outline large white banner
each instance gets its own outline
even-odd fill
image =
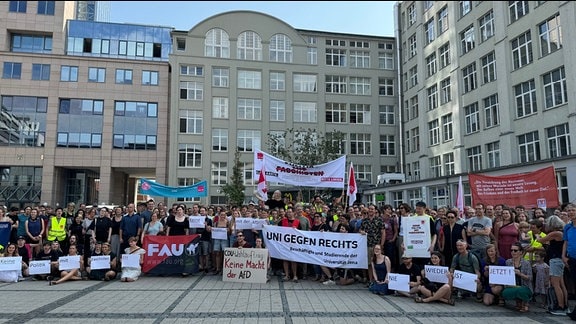
[[[271,256],[279,259],[318,265],[334,268],[341,268],[364,269],[368,269],[367,252],[367,239],[365,235],[350,233],[340,233],[313,231],[302,231],[289,227],[285,227],[270,225],[264,225],[263,230],[264,242],[269,251]]]
[[[8,271],[21,270],[22,268],[22,257],[3,257],[1,258],[0,259],[0,271]]]
[[[420,257],[429,258],[430,256],[431,235],[430,230],[430,218],[427,216],[411,216],[411,217],[402,217],[402,225],[404,233],[404,238],[405,254],[412,257]]]
[[[346,157],[342,156],[335,160],[320,165],[308,166],[303,166],[290,163],[282,160],[259,150],[254,149],[254,175],[253,179],[258,179],[262,169],[265,169],[266,181],[301,186],[305,186],[323,188],[344,188],[345,169]]]

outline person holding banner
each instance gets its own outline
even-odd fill
[[[60,255],[56,251],[52,249],[50,242],[44,242],[42,250],[37,253],[33,259],[36,261],[46,260],[50,260],[50,274],[46,275],[42,274],[36,275],[33,280],[35,279],[46,280],[52,280],[52,276],[58,274],[58,260]]]
[[[408,292],[396,290],[395,296],[399,296],[412,297],[420,290],[419,287],[421,284],[421,268],[417,264],[413,263],[413,260],[411,256],[405,254],[401,258],[402,262],[397,269],[399,274],[409,275],[409,288],[410,288]]]
[[[521,243],[515,242],[511,247],[512,258],[506,260],[506,266],[513,266],[515,270],[516,286],[508,286],[503,289],[501,296],[506,300],[515,300],[516,304],[516,309],[520,312],[528,312],[529,310],[528,304],[532,297],[532,278],[533,276],[532,267],[529,261],[523,259],[523,249]]]
[[[476,275],[476,280],[477,286],[476,290],[477,296],[476,295],[477,300],[482,301],[482,297],[480,296],[482,289],[480,274],[480,261],[477,256],[468,250],[468,245],[467,241],[463,240],[458,240],[456,243],[458,253],[453,257],[452,263],[450,267],[450,271],[452,274],[456,270]],[[458,294],[458,298],[462,298],[465,296],[459,289]]]
[[[117,263],[117,257],[115,253],[111,251],[111,244],[106,242],[101,244],[101,251],[100,256],[109,256],[110,258],[109,267],[101,269],[91,269],[87,268],[88,273],[91,280],[97,280],[108,281],[113,279],[116,277],[116,273],[114,269],[116,269]],[[89,260],[89,265],[91,265],[91,257]],[[95,254],[91,255],[95,257]]]
[[[23,260],[22,262],[21,269],[17,270],[0,270],[0,282],[16,282],[24,276],[28,276],[28,266]],[[10,242],[5,249],[5,251],[2,255],[2,257],[19,257],[19,256],[16,244]]]
[[[428,303],[434,301],[439,301],[454,306],[456,301],[451,297],[452,293],[452,286],[453,276],[449,271],[445,272],[448,279],[448,283],[431,282],[426,276],[426,270],[422,268],[422,285],[420,285],[418,293],[424,297],[419,296],[414,299],[416,303]],[[444,266],[444,262],[442,253],[437,251],[432,251],[430,259],[430,265],[438,267],[440,266]]]
[[[141,273],[141,266],[144,260],[144,254],[147,252],[142,248],[137,245],[138,241],[138,237],[134,236],[128,239],[128,243],[129,245],[124,251],[125,254],[132,254],[139,255],[139,262],[138,266],[127,266],[123,264],[121,270],[122,271],[121,278],[121,282],[132,282],[136,281],[139,277]]]
[[[231,230],[230,225],[226,211],[222,211],[213,219],[213,226],[211,229],[212,235],[213,257],[215,268],[213,275],[222,275],[223,253],[225,249],[229,247],[229,235]]]
[[[506,266],[506,260],[497,254],[498,252],[494,244],[488,244],[485,249],[485,253],[486,257],[481,260],[481,269],[483,269],[481,279],[484,291],[483,297],[483,301],[484,305],[489,306],[499,299],[499,305],[503,306],[505,303],[504,299],[498,298],[501,294],[503,287],[502,285],[493,284],[489,284],[489,266]]]
[[[381,245],[377,244],[372,248],[374,253],[371,260],[372,278],[375,280],[370,283],[369,287],[369,291],[375,294],[382,295],[386,295],[388,291],[389,276],[388,275],[391,271],[391,262],[389,258],[382,253],[382,249]]]
[[[81,273],[84,269],[84,260],[81,256],[79,259],[80,266],[79,268],[75,268],[68,270],[62,270],[60,274],[60,279],[53,281],[48,282],[51,285],[55,285],[71,280],[82,280],[82,275]],[[77,252],[77,249],[75,245],[69,245],[69,251],[68,256],[80,256]]]

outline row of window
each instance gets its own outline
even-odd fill
[[[2,79],[21,79],[22,75],[22,63],[14,62],[4,62],[2,74]],[[50,80],[51,64],[36,64],[32,63],[32,80]],[[60,81],[67,82],[78,82],[79,70],[79,66],[72,66],[62,65],[60,71]],[[88,69],[87,82],[106,83],[106,68],[90,67]],[[129,69],[116,69],[115,76],[115,84],[133,84],[133,70]],[[144,70],[141,74],[141,84],[148,86],[155,86],[159,84],[159,71],[150,71]]]
[[[88,53],[96,55],[104,55],[132,57],[155,58],[162,58],[162,44],[150,42],[132,41],[121,40],[99,39],[72,37],[68,37],[67,48],[67,54],[72,55],[80,54],[81,55]]]
[[[55,7],[55,1],[37,1],[37,14],[42,15],[54,15]],[[9,1],[9,12],[22,13],[27,13],[27,5],[29,1]]]

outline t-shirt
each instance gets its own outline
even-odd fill
[[[464,256],[459,253],[455,255],[452,261],[451,269],[459,270],[465,272],[474,274],[476,271],[480,272],[480,264],[478,258],[472,253],[468,251],[466,256]]]
[[[568,257],[572,258],[576,258],[576,226],[571,222],[564,226],[563,231],[563,240],[568,242],[567,243],[567,253]]]
[[[490,218],[484,217],[478,218],[480,217],[474,217],[469,219],[467,223],[467,229],[475,229],[476,231],[480,231],[492,227],[492,222]],[[484,249],[490,242],[490,235],[472,235],[471,238],[471,249]]]
[[[421,271],[420,267],[416,264],[412,262],[412,266],[408,269],[406,265],[403,263],[401,263],[398,268],[398,273],[400,274],[409,275],[410,277],[409,281],[412,282],[416,282],[418,276],[421,276]]]

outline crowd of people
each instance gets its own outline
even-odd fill
[[[148,235],[199,235],[199,271],[206,274],[222,275],[223,250],[229,247],[264,248],[262,230],[235,228],[238,218],[257,218],[266,220],[266,224],[296,228],[302,231],[319,231],[342,233],[358,233],[367,236],[368,269],[341,269],[272,258],[269,265],[269,274],[279,276],[285,281],[313,280],[326,285],[348,285],[357,283],[376,294],[413,298],[416,303],[440,302],[454,306],[459,298],[472,298],[488,306],[513,304],[519,312],[528,312],[531,304],[547,308],[551,314],[575,316],[569,309],[569,300],[574,299],[576,266],[576,205],[567,204],[548,215],[544,209],[525,210],[522,206],[486,205],[479,203],[465,208],[463,212],[448,207],[428,208],[424,202],[417,202],[414,207],[402,202],[397,208],[389,205],[356,204],[347,208],[338,197],[326,204],[319,195],[307,203],[292,201],[277,191],[270,197],[247,205],[235,207],[190,205],[176,203],[170,208],[162,202],[156,204],[154,200],[112,208],[70,204],[65,207],[28,206],[21,210],[12,207],[8,212],[0,207],[0,222],[9,222],[12,227],[10,242],[4,249],[2,256],[22,256],[22,270],[16,275],[21,279],[48,280],[53,286],[71,280],[107,280],[135,281],[142,275],[140,267],[122,267],[121,254],[139,254],[141,264],[146,251],[141,244]],[[430,258],[417,258],[406,255],[402,219],[410,216],[428,216],[431,236]],[[489,282],[488,268],[495,265],[514,267],[516,286],[495,285]],[[474,293],[453,287],[453,277],[455,269],[477,275],[477,288]],[[447,283],[431,282],[424,272],[426,265],[448,266]],[[408,291],[392,291],[388,287],[390,273],[406,274],[410,277]],[[51,274],[29,276],[28,267],[30,260],[51,260]],[[58,271],[58,258],[62,256],[80,256],[79,269]],[[110,268],[91,270],[91,258],[102,255],[110,257]],[[190,216],[204,216],[204,228],[191,227]],[[213,239],[211,233],[216,228],[225,228],[226,239]],[[551,305],[551,294],[557,300]],[[7,274],[2,271],[0,281]]]

